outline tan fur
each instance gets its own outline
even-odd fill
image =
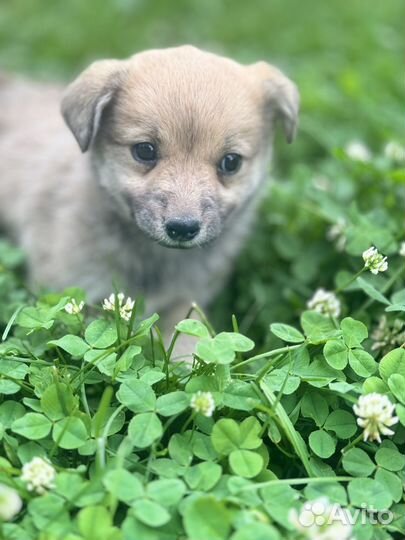
[[[281,120],[288,141],[294,137],[298,111],[298,94],[294,85],[278,70],[263,62],[249,66],[186,46],[172,49],[146,51],[123,61],[105,60],[93,64],[68,87],[62,101],[63,116],[83,151],[91,150],[83,155],[58,113],[62,89],[17,79],[0,79],[0,224],[7,228],[28,254],[30,276],[33,284],[56,288],[77,285],[86,289],[91,300],[97,301],[110,293],[114,282],[130,295],[145,294],[149,309],[169,313],[193,300],[205,305],[223,284],[232,262],[243,244],[267,175],[275,121]],[[169,219],[188,215],[202,222],[200,234],[183,246],[191,249],[169,249],[180,246],[165,234],[165,224]],[[130,148],[133,143],[153,140],[159,143],[159,161],[151,170],[133,159]],[[233,176],[221,177],[216,167],[224,155],[234,151],[244,157],[241,170]]]

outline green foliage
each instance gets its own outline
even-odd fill
[[[363,389],[382,392],[403,407],[402,347],[374,358],[369,351],[367,325],[351,316],[340,321],[310,310],[301,315],[302,331],[284,323],[271,325],[272,333],[289,344],[254,355],[252,341],[238,332],[224,332],[210,336],[213,329],[203,322],[189,319],[179,322],[173,343],[166,349],[159,345],[159,332],[155,333],[156,318],[126,322],[100,310],[96,318],[85,313],[69,315],[61,308],[69,297],[69,292],[41,297],[28,307],[34,319],[40,309],[41,324],[35,327],[23,317],[15,317],[0,348],[3,381],[20,381],[3,394],[0,410],[2,454],[0,482],[17,489],[29,510],[12,524],[3,524],[3,536],[10,539],[27,534],[84,540],[94,537],[123,540],[135,537],[174,539],[186,534],[191,539],[250,539],[253,530],[259,537],[295,540],[297,534],[289,518],[291,510],[300,508],[304,501],[327,497],[331,502],[354,509],[368,507],[374,511],[392,511],[394,517],[401,512],[402,484],[405,472],[405,429],[395,424],[394,435],[377,447],[374,443],[365,443],[352,406]],[[42,493],[27,491],[21,468],[37,456],[47,459],[56,469],[56,482]],[[182,332],[197,337],[193,365],[172,362],[173,346]],[[216,409],[197,409],[195,397],[204,398],[209,393]],[[400,520],[386,532],[393,538],[405,532]],[[351,294],[349,283],[341,295]],[[52,318],[52,326],[42,324]],[[358,365],[350,356],[356,354]]]
[[[301,127],[297,141],[291,148],[276,142],[274,180],[263,202],[257,224],[229,284],[205,321],[187,319],[176,324],[177,333],[196,337],[193,366],[173,362],[174,351],[160,342],[157,315],[144,320],[137,312],[133,326],[94,306],[86,306],[82,314],[70,315],[63,309],[70,299],[84,300],[84,292],[76,289],[34,297],[25,284],[22,270],[23,252],[0,240],[0,482],[17,490],[25,505],[14,521],[0,524],[0,537],[10,540],[181,540],[301,540],[289,517],[292,510],[301,511],[305,502],[325,497],[353,512],[365,508],[393,512],[393,521],[383,526],[371,521],[354,526],[357,540],[403,539],[405,533],[403,484],[405,477],[405,297],[404,260],[397,252],[404,241],[405,163],[384,153],[385,143],[403,140],[403,95],[396,54],[402,39],[402,8],[400,0],[371,4],[366,0],[356,2],[280,0],[250,6],[240,0],[211,2],[132,2],[127,0],[54,2],[43,0],[14,0],[3,5],[0,20],[0,63],[7,68],[29,70],[37,75],[70,76],[95,57],[127,56],[136,50],[188,41],[218,49],[249,63],[263,57],[281,66],[297,81],[302,97]],[[381,443],[365,440],[352,407],[361,395],[375,392],[389,396],[399,420]],[[21,476],[23,466],[39,455],[56,467],[56,483],[43,494],[28,490]],[[319,287],[335,292],[342,313],[331,316],[307,308],[308,301]],[[376,276],[363,270],[362,252],[374,244],[388,258],[389,270]],[[210,417],[191,407],[196,392],[210,392],[216,408]],[[351,159],[345,148],[355,138],[370,148],[370,160]]]

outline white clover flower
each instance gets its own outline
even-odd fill
[[[399,319],[395,319],[391,324],[385,315],[380,317],[377,327],[372,331],[371,337],[374,342],[371,348],[373,350],[380,350],[384,354],[397,347],[399,347],[405,344],[405,322]]]
[[[400,163],[405,161],[405,147],[396,141],[390,141],[385,145],[384,150],[384,154],[386,158],[394,162]]]
[[[387,256],[386,258],[381,254],[378,251],[374,246],[370,247],[370,248],[363,252],[362,256],[365,264],[364,267],[370,270],[370,272],[376,275],[380,272],[385,272],[388,268]]]
[[[347,144],[344,150],[347,156],[351,159],[355,161],[366,162],[371,161],[372,155],[368,147],[362,142],[357,140],[353,140]]]
[[[400,246],[399,255],[405,257],[405,241],[403,241]]]
[[[327,498],[322,497],[314,501],[305,503],[299,514],[294,508],[289,512],[289,521],[303,536],[311,540],[353,540],[352,535],[351,515],[348,510],[343,508],[337,504],[331,504]]]
[[[333,292],[328,291],[322,288],[318,288],[311,299],[307,301],[307,306],[310,310],[314,310],[320,313],[328,315],[333,317],[337,317],[340,315],[341,309],[340,301]]]
[[[66,305],[64,309],[69,314],[76,315],[80,313],[83,309],[85,304],[84,301],[82,301],[78,303],[77,302],[73,297]]]
[[[53,466],[46,460],[40,457],[35,457],[30,461],[23,465],[21,479],[26,483],[28,491],[34,491],[38,494],[44,494],[46,490],[55,487],[56,472]]]
[[[211,417],[215,409],[215,402],[213,396],[211,392],[205,392],[199,391],[193,395],[191,399],[190,406],[196,412],[201,414],[207,417]]]
[[[328,230],[326,235],[328,240],[334,241],[337,249],[340,252],[344,250],[346,244],[346,240],[345,231],[347,226],[346,222],[343,218],[339,218],[337,222],[332,225]]]
[[[17,491],[4,484],[0,484],[0,520],[7,521],[11,520],[18,514],[22,507],[22,501]]]
[[[125,301],[125,295],[121,292],[116,295],[112,293],[108,299],[104,299],[103,304],[103,309],[107,311],[115,311],[116,299],[117,297],[118,303],[119,313],[120,317],[126,321],[130,320],[133,308],[134,308],[135,302],[129,296]]]
[[[352,407],[357,417],[357,424],[364,429],[364,441],[368,440],[373,441],[375,440],[381,443],[381,434],[389,436],[393,435],[395,431],[388,429],[399,421],[398,417],[394,416],[395,407],[386,395],[375,393],[371,393],[366,395],[360,396],[357,404]]]
[[[312,182],[314,187],[319,190],[327,192],[331,190],[332,185],[330,180],[327,176],[323,175],[318,175],[314,177],[313,176]]]

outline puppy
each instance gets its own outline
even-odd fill
[[[62,93],[60,88],[6,77],[0,78],[0,221],[27,253],[31,285],[58,289],[74,285],[84,288],[92,302],[110,295],[115,281],[128,295],[145,295],[149,310],[165,314],[168,326],[183,318],[192,300],[205,306],[221,287],[246,237],[267,176],[275,125],[279,120],[290,143],[296,132],[299,97],[295,85],[277,69],[264,62],[246,66],[190,46],[141,52],[126,60],[104,60],[93,63]],[[67,130],[58,112],[60,101],[63,118],[75,138]]]

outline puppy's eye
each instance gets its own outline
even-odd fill
[[[234,153],[229,153],[224,156],[220,162],[218,168],[221,173],[227,175],[231,175],[236,173],[240,169],[242,162],[242,156],[238,154]]]
[[[154,144],[147,142],[143,142],[135,144],[131,147],[131,153],[134,159],[142,163],[153,164],[157,159],[157,150]]]

